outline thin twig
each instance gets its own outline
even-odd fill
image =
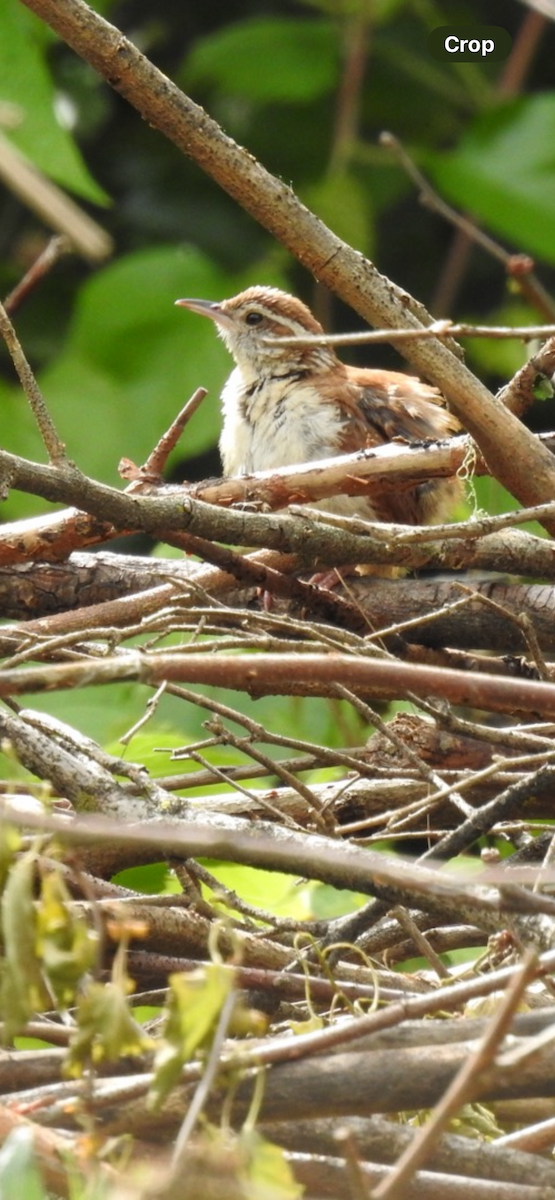
[[[231,786],[237,793],[242,795],[253,804],[293,829],[300,829],[299,824],[277,805],[273,805],[263,792],[253,792],[243,787],[238,781],[231,778],[229,773],[213,764],[209,764],[203,756],[189,747],[187,757],[203,766],[212,775],[212,779]],[[261,756],[261,760],[256,759],[268,775],[272,771],[273,763],[267,756]],[[233,744],[237,744],[245,753],[254,754],[251,746],[247,751],[243,739],[237,739]],[[310,801],[304,796],[310,810],[314,808],[315,798],[310,791]],[[226,738],[213,739],[214,744],[225,744],[228,740],[227,735]],[[296,778],[289,773],[289,778]]]
[[[4,134],[0,132],[0,177],[11,191],[50,228],[68,237],[76,252],[88,261],[99,263],[112,253],[114,243],[110,235],[65,193],[16,148]]]
[[[362,1157],[358,1148],[355,1136],[351,1128],[342,1126],[334,1132],[334,1139],[340,1152],[342,1151],[345,1161],[351,1200],[369,1200],[368,1180],[365,1176],[361,1168]]]
[[[225,1040],[236,1000],[235,989],[230,989],[223,1003],[204,1072],[183,1121],[174,1146],[171,1165],[173,1179],[187,1173],[187,1157],[188,1143],[200,1114],[207,1100],[219,1067],[222,1048]]]
[[[503,264],[508,275],[518,283],[519,289],[536,309],[545,315],[548,320],[553,320],[555,309],[552,299],[534,273],[534,262],[529,256],[511,254],[499,243],[478,227],[474,221],[458,212],[445,202],[432,187],[429,182],[416,165],[398,138],[385,130],[380,136],[380,144],[393,152],[400,165],[419,190],[419,200],[426,207],[441,216],[470,240],[479,245],[489,254]]]
[[[526,341],[545,339],[555,335],[555,324],[519,326],[493,326],[454,322],[447,318],[435,321],[428,327],[421,329],[408,328],[395,331],[395,340],[404,341],[450,337],[506,339],[516,339]],[[264,345],[297,346],[342,345],[348,346],[379,343],[391,341],[391,330],[376,329],[361,332],[281,337],[266,337],[261,340]]]
[[[496,1139],[496,1146],[525,1151],[537,1154],[546,1151],[551,1154],[553,1145],[555,1141],[555,1118],[550,1118],[544,1121],[532,1124],[504,1135]]]
[[[268,773],[274,772],[284,783],[298,793],[305,801],[318,827],[323,831],[329,832],[332,827],[322,813],[322,805],[318,798],[310,788],[299,780],[283,766],[280,760],[272,760],[269,756],[254,748],[250,738],[245,739],[235,736],[217,720],[208,722],[206,726],[209,730],[217,729],[222,745],[228,744],[242,750],[267,769]],[[244,792],[240,785],[234,785]],[[251,800],[254,795],[247,793]],[[293,821],[288,823],[294,825]]]
[[[437,857],[444,859],[460,855],[472,845],[479,836],[490,831],[499,821],[508,819],[523,804],[528,802],[533,795],[550,794],[555,777],[555,768],[551,765],[550,756],[546,753],[545,760],[538,769],[529,773],[494,796],[492,800],[473,810],[463,823],[440,839],[441,840],[423,854],[420,861],[424,862]]]
[[[388,914],[396,920],[407,935],[414,943],[419,954],[427,959],[440,980],[450,979],[450,974],[440,957],[434,950],[424,932],[418,928],[417,924],[406,908],[402,906],[397,906]]]
[[[46,407],[45,402],[18,338],[13,325],[4,306],[0,303],[0,332],[8,348],[16,371],[35,418],[51,463],[58,467],[66,467],[70,465],[65,452],[65,444],[61,441]]]
[[[492,516],[478,515],[457,523],[429,526],[411,526],[367,521],[357,517],[346,518],[337,514],[320,510],[307,505],[289,505],[287,511],[292,515],[308,518],[318,523],[348,530],[353,533],[366,532],[374,539],[386,543],[408,544],[448,539],[466,540],[478,538],[519,525],[555,516],[555,501],[549,501],[544,504],[511,511]]]
[[[493,257],[504,264],[509,256],[503,247],[466,218],[441,199],[407,152],[399,139],[389,131],[383,131],[380,135],[380,145],[392,152],[400,165],[419,191],[419,200],[427,207],[441,215],[455,227],[461,229],[474,241],[481,246]]]
[[[402,1155],[389,1175],[372,1193],[372,1200],[398,1200],[409,1180],[429,1156],[454,1113],[472,1097],[480,1094],[480,1075],[491,1065],[498,1047],[506,1035],[519,1003],[528,985],[536,975],[538,960],[536,952],[529,949],[525,954],[520,968],[511,981],[495,1015],[479,1046],[470,1054],[464,1065],[449,1087],[429,1120],[416,1135],[413,1141]]]
[[[4,304],[5,311],[11,316],[13,313],[42,280],[59,260],[63,256],[71,253],[71,243],[65,235],[58,235],[51,238],[41,253],[20,281],[12,290],[6,298]]]
[[[336,690],[338,695],[347,700],[395,747],[399,754],[411,763],[421,778],[443,791],[445,784],[444,780],[424,762],[418,753],[405,741],[398,735],[390,723],[385,722],[374,709],[344,685],[336,684]],[[468,818],[475,811],[472,805],[463,800],[457,792],[455,787],[447,789],[447,796],[459,810]]]
[[[143,465],[132,473],[127,465],[127,460],[124,460],[124,466],[120,465],[120,474],[125,478],[130,478],[135,482],[152,480],[158,481],[161,477],[169,456],[177,445],[183,431],[207,395],[207,389],[199,386],[153,449]]]
[[[520,631],[529,651],[531,657],[536,665],[540,679],[552,681],[552,673],[549,669],[539,645],[538,637],[531,621],[526,613],[514,612],[500,604],[491,597],[467,587],[462,583],[458,585],[463,592],[467,592],[470,599],[475,600],[487,607],[504,619],[516,625]]]

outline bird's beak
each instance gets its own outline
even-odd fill
[[[233,328],[233,323],[229,316],[222,309],[221,304],[214,302],[196,299],[179,299],[175,301],[175,305],[185,307],[191,311],[210,318],[223,328]]]

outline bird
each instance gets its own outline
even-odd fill
[[[324,335],[323,328],[307,306],[299,299],[275,287],[256,285],[220,302],[195,299],[176,299],[175,304],[211,319],[236,364],[223,389],[221,397],[223,420],[219,447],[225,476],[238,476],[340,456],[398,441],[415,444],[447,438],[460,431],[459,422],[445,407],[444,399],[436,388],[402,372],[355,367],[344,363],[330,344],[284,345],[272,339]],[[462,484],[456,476],[428,480],[406,489],[392,489],[367,497],[339,495],[319,501],[318,507],[332,513],[377,521],[419,525],[438,524],[449,517],[461,496]]]

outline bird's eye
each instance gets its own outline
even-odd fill
[[[247,313],[245,319],[245,323],[250,326],[255,326],[260,324],[263,320],[263,314],[257,311],[253,310]]]

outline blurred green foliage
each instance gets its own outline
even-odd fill
[[[34,1143],[34,1132],[29,1128],[21,1127],[15,1129],[8,1135],[0,1152],[0,1192],[4,1200],[20,1200],[21,1196],[25,1196],[26,1200],[49,1200],[48,1192],[41,1178],[37,1164]]]
[[[210,87],[224,95],[239,95],[256,102],[267,103],[271,102],[291,104],[308,102],[329,94],[337,84],[340,54],[335,27],[329,20],[262,16],[234,22],[199,40],[189,55],[177,80],[186,92],[193,93],[199,87]]]
[[[49,66],[48,53],[53,41],[49,29],[18,3],[8,3],[2,7],[0,18],[0,101],[6,108],[2,124],[8,126],[10,141],[41,170],[62,186],[97,204],[107,204],[108,196],[87,169],[78,145],[63,122],[55,80]]]
[[[522,248],[551,264],[555,263],[553,186],[555,167],[555,91],[542,93],[509,101],[491,108],[479,115],[462,137],[456,148],[446,153],[435,151],[430,160],[435,181],[443,195],[460,207],[466,207],[489,229],[514,243],[519,230]]]

